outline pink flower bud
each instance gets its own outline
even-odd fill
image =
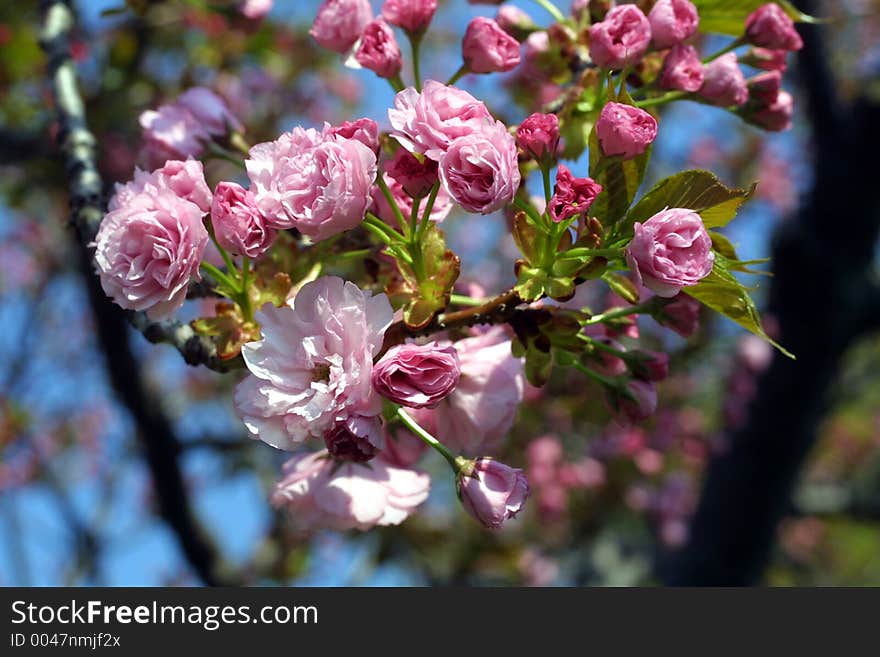
[[[682,287],[694,285],[711,273],[714,261],[712,242],[699,215],[691,209],[674,208],[661,211],[644,222],[634,224],[634,237],[626,251],[627,262],[638,280],[659,296],[669,298],[675,296]]]
[[[204,151],[204,144],[211,139],[210,133],[184,108],[174,105],[164,105],[155,110],[149,110],[142,112],[139,118],[146,150],[153,162],[160,166],[167,159],[184,159],[190,156],[199,157]]]
[[[478,73],[507,72],[519,65],[521,59],[519,42],[506,32],[492,19],[484,17],[475,17],[468,25],[462,43],[462,54],[464,62],[471,72]]]
[[[376,73],[380,78],[393,78],[399,75],[402,67],[402,59],[400,49],[393,31],[385,21],[378,19],[369,23],[365,28],[355,52],[355,60],[362,66]]]
[[[606,377],[616,377],[625,374],[627,370],[626,362],[621,358],[603,349],[597,348],[592,356],[592,360],[590,364],[591,369]],[[595,338],[599,342],[600,342],[621,352],[626,352],[625,347],[617,341],[607,337]]]
[[[775,50],[763,48],[752,48],[743,56],[742,61],[745,64],[759,69],[772,71],[776,70],[782,73],[786,73],[788,51],[784,50]]]
[[[704,82],[699,92],[704,98],[719,106],[725,107],[744,104],[748,99],[748,91],[745,78],[739,67],[736,53],[731,52],[723,55],[710,63],[705,67],[705,77]]]
[[[454,390],[458,383],[460,375],[460,366],[457,350],[452,346],[441,347],[436,342],[425,345],[405,344],[392,347],[372,369],[372,381],[374,389],[384,397],[396,403],[413,408],[434,407]]]
[[[325,444],[330,455],[337,460],[361,463],[371,460],[384,446],[384,435],[382,431],[381,421],[376,417],[352,416],[346,420],[335,424],[324,436]]]
[[[669,357],[666,353],[647,351],[638,353],[639,357],[633,367],[633,373],[639,378],[647,381],[658,382],[667,378],[669,374]]]
[[[605,105],[600,114],[595,127],[603,153],[607,156],[621,156],[624,160],[628,160],[644,153],[657,136],[657,121],[647,112],[639,108],[614,102],[610,102]]]
[[[574,178],[566,165],[560,164],[557,171],[555,190],[550,202],[549,210],[552,220],[557,223],[561,222],[573,216],[586,213],[596,198],[602,192],[602,186],[590,178]]]
[[[437,0],[384,0],[381,11],[382,17],[389,23],[403,29],[412,34],[421,34],[427,29],[437,8]]]
[[[240,132],[243,130],[243,126],[233,114],[223,99],[211,90],[204,87],[192,87],[176,98],[176,104],[190,112],[206,131],[215,136],[221,136],[227,134],[230,129]]]
[[[519,40],[523,40],[532,31],[538,29],[531,17],[525,12],[516,6],[509,4],[503,4],[498,9],[495,19],[499,26],[506,32]]]
[[[373,16],[369,0],[324,0],[319,9],[309,33],[321,46],[342,54],[348,52],[362,34],[365,27],[371,21]]]
[[[275,230],[267,226],[265,219],[256,206],[253,194],[234,182],[221,182],[216,187],[211,208],[211,219],[217,241],[222,248],[234,255],[243,255],[254,259],[258,258],[271,247],[277,234]]]
[[[630,424],[642,421],[653,415],[657,407],[657,394],[655,386],[649,382],[638,380],[631,380],[625,386],[625,392],[615,389],[607,389],[605,399],[606,405],[617,421],[622,424]]]
[[[386,173],[397,181],[408,195],[414,198],[420,198],[426,196],[438,181],[438,163],[432,160],[424,157],[421,161],[415,156],[404,148],[399,148],[393,159],[386,167]]]
[[[756,101],[764,105],[772,104],[776,99],[781,89],[782,73],[778,71],[770,71],[753,77],[747,80],[749,93],[751,101]]]
[[[704,83],[704,67],[696,49],[691,46],[680,44],[673,47],[666,56],[659,80],[661,87],[665,89],[692,92],[697,92]]]
[[[338,126],[331,126],[326,123],[323,131],[324,135],[334,135],[349,139],[354,139],[362,143],[375,153],[378,153],[380,147],[378,134],[379,132],[378,125],[374,120],[367,118],[362,118],[352,122],[346,121]]]
[[[549,114],[535,113],[526,118],[517,129],[517,145],[539,162],[554,158],[559,144],[559,120],[555,114]]]
[[[654,47],[660,50],[672,47],[693,36],[697,30],[699,19],[696,7],[688,0],[658,0],[648,14]]]
[[[795,27],[794,23],[782,7],[775,3],[768,3],[755,10],[746,20],[746,36],[750,43],[760,47],[790,51],[800,50],[803,46],[803,42]]]
[[[753,123],[769,131],[781,131],[788,130],[791,126],[794,99],[787,91],[780,91],[774,101],[762,107],[749,116],[749,120]]]
[[[663,326],[670,328],[684,338],[689,337],[695,333],[699,326],[699,320],[701,308],[700,302],[686,294],[680,292],[671,302],[667,304],[653,316]]]
[[[651,38],[651,25],[641,10],[633,4],[627,4],[614,7],[609,11],[604,20],[590,27],[590,57],[597,66],[605,68],[620,69],[637,63],[647,51]]]
[[[485,122],[483,129],[455,140],[448,149],[440,162],[439,173],[441,181],[451,196],[468,212],[487,214],[500,209],[512,200],[521,183],[515,141],[502,122]]]
[[[500,528],[507,519],[515,517],[522,509],[530,491],[528,483],[522,470],[512,468],[494,459],[483,457],[473,462],[473,470],[470,474],[461,473],[457,481],[457,492],[466,511],[473,517],[486,527],[494,529]]]

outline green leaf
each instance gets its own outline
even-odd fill
[[[746,18],[757,8],[767,3],[767,0],[692,0],[698,10],[700,19],[699,26],[700,31],[709,32],[739,36],[744,34]],[[782,0],[777,2],[795,22],[816,23],[821,21],[796,9],[792,3],[786,0]]]
[[[595,126],[593,126],[589,139],[589,168],[591,176],[604,188],[590,208],[590,215],[598,218],[604,226],[610,226],[626,214],[644,178],[652,149],[650,147],[641,155],[626,161],[615,160],[609,164],[609,158],[602,153]],[[633,101],[625,89],[621,94],[615,98],[612,91],[607,100],[633,106]]]
[[[529,263],[535,263],[539,259],[543,244],[544,237],[534,224],[529,219],[528,215],[524,211],[519,211],[514,215],[513,230],[513,238],[520,251]]]
[[[748,189],[727,188],[713,173],[703,170],[689,170],[671,176],[660,181],[640,199],[627,215],[627,227],[631,227],[633,223],[644,221],[667,208],[687,208],[696,211],[701,217],[705,226],[709,228],[723,227],[734,218],[739,208],[755,191],[755,183]]]
[[[403,257],[396,251],[403,250],[390,247],[386,250],[396,257],[401,279],[392,281],[386,287],[386,291],[393,300],[403,304],[404,322],[412,328],[422,328],[428,324],[436,314],[448,305],[451,292],[460,272],[460,259],[455,253],[446,248],[444,233],[432,222],[427,228],[421,244],[422,260],[424,267],[424,277],[421,281],[413,268],[413,261],[409,254]]]
[[[762,264],[770,261],[770,258],[742,261],[739,259],[734,246],[730,240],[722,234],[714,231],[708,231],[712,242],[713,250],[722,255],[727,261],[727,266],[730,271],[735,271],[759,275],[771,275],[769,272],[751,269],[749,265]]]
[[[637,304],[640,298],[638,290],[634,283],[627,277],[618,273],[612,272],[607,272],[601,277],[609,286],[613,292],[626,301],[632,304]]]
[[[682,291],[712,309],[730,319],[742,327],[767,341],[788,357],[794,359],[793,355],[769,337],[762,328],[759,314],[747,288],[742,285],[731,272],[728,260],[721,255],[716,255],[713,271],[696,285],[683,288]]]

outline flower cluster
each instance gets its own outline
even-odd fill
[[[717,106],[769,131],[789,126],[793,100],[781,87],[786,52],[802,47],[791,17],[773,2],[743,17],[742,37],[704,59],[695,46],[701,15],[689,0],[656,0],[646,16],[641,3],[573,3],[573,16],[543,31],[523,12],[505,4],[494,18],[476,17],[463,30],[460,65],[447,82],[420,79],[419,51],[437,8],[437,0],[386,0],[377,16],[368,0],[324,0],[309,32],[317,43],[385,80],[394,91],[386,133],[369,117],[321,127],[295,126],[272,141],[246,146],[242,126],[216,94],[199,86],[141,117],[147,151],[162,164],[117,188],[96,239],[95,261],[104,290],[119,305],[160,319],[174,314],[203,270],[216,293],[231,300],[219,321],[192,323],[202,334],[227,341],[222,358],[238,357],[248,371],[233,393],[236,411],[252,437],[292,454],[270,499],[303,526],[357,529],[399,524],[426,500],[431,481],[416,465],[429,447],[449,462],[463,508],[485,527],[498,528],[523,510],[531,489],[523,471],[497,460],[523,401],[561,368],[572,368],[592,381],[617,432],[654,415],[659,399],[657,384],[669,375],[669,355],[640,348],[639,315],[648,316],[686,338],[696,332],[705,291],[721,289],[734,303],[712,309],[741,318],[749,292],[729,272],[749,270],[717,229],[729,222],[751,191],[728,188],[706,171],[681,171],[636,198],[660,127],[657,106],[682,99]],[[460,295],[461,259],[448,247],[440,224],[457,209],[476,215],[505,214],[519,252],[511,287],[494,297]],[[563,464],[559,443],[550,437],[531,443],[528,469],[543,509],[561,508],[567,490],[590,487],[602,478],[601,463]],[[546,105],[512,126],[502,121],[478,98],[454,84],[464,75],[505,72]],[[241,160],[242,180],[219,180],[210,191],[201,162],[188,156]],[[597,314],[579,294],[602,283],[610,289],[611,304]],[[395,27],[411,42],[412,69],[405,66]],[[258,20],[271,3],[243,3],[241,11]],[[531,198],[525,182],[539,173],[544,197]],[[573,70],[586,71],[573,92],[560,86]],[[762,70],[747,80],[741,64]],[[766,339],[759,324],[747,328]],[[362,269],[345,265],[360,258]]]

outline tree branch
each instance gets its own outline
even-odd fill
[[[181,446],[169,421],[143,384],[139,367],[129,347],[126,317],[152,339],[171,342],[190,364],[199,362],[215,369],[227,370],[227,364],[220,362],[213,343],[195,335],[190,326],[175,322],[152,323],[141,313],[124,313],[109,302],[94,274],[93,242],[104,213],[103,184],[96,166],[97,143],[86,123],[84,105],[78,91],[75,70],[69,49],[69,37],[74,25],[74,16],[69,2],[61,0],[44,0],[41,6],[43,17],[41,45],[48,57],[48,69],[59,127],[57,139],[63,158],[69,188],[72,222],[78,235],[78,254],[112,385],[136,423],[157,496],[160,514],[174,531],[183,552],[197,574],[208,585],[231,582],[222,571],[217,554],[199,526],[192,510],[177,458]]]
[[[76,20],[68,0],[42,0],[43,23],[40,42],[48,58],[48,71],[58,124],[57,143],[62,154],[69,188],[72,223],[77,232],[81,248],[88,250],[91,269],[93,271],[94,240],[105,212],[103,183],[97,168],[97,143],[86,122],[85,107],[77,86],[76,70],[70,52],[69,38]],[[214,341],[194,333],[191,327],[175,320],[158,323],[151,322],[143,312],[128,312],[129,321],[152,342],[167,342],[177,349],[188,364],[205,366],[221,373],[240,366],[238,362],[219,359]]]

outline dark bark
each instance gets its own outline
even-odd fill
[[[232,583],[232,577],[223,573],[218,554],[200,526],[193,512],[178,460],[181,447],[169,420],[162,411],[160,402],[144,387],[139,366],[131,351],[128,341],[129,322],[140,328],[149,339],[173,343],[190,363],[198,363],[224,370],[212,343],[194,334],[191,328],[178,322],[151,323],[142,313],[125,312],[109,302],[94,272],[93,249],[90,245],[96,234],[105,210],[102,179],[96,167],[97,143],[87,124],[69,46],[69,36],[74,24],[74,16],[69,2],[59,0],[42,2],[43,22],[41,45],[48,58],[48,70],[58,124],[57,143],[62,155],[70,197],[71,222],[76,230],[78,265],[84,277],[97,330],[99,346],[104,354],[110,383],[134,420],[152,479],[160,514],[174,532],[184,555],[200,579],[208,585]]]
[[[880,224],[880,198],[876,186],[876,163],[880,145],[880,105],[865,96],[847,108],[836,101],[834,84],[820,35],[821,27],[801,26],[806,46],[799,57],[799,67],[814,135],[814,186],[797,215],[783,224],[775,238],[769,312],[778,319],[781,331],[778,340],[798,357],[795,362],[778,354],[762,377],[745,426],[729,435],[728,449],[711,459],[688,545],[662,569],[665,582],[676,585],[747,585],[759,581],[771,556],[777,526],[790,507],[791,494],[805,460],[817,438],[818,427],[829,402],[829,395],[847,349],[862,335],[877,329],[877,291],[871,280],[872,262]]]

